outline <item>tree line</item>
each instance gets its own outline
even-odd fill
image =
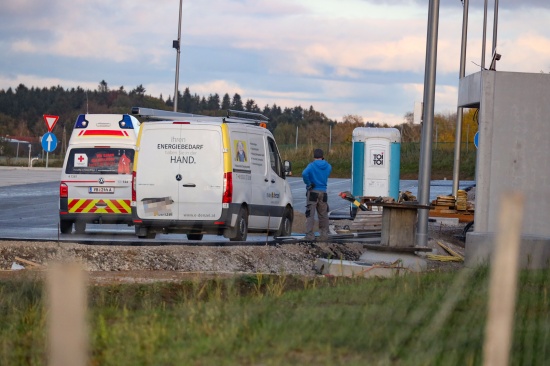
[[[133,106],[158,109],[173,110],[174,100],[170,96],[165,100],[161,94],[158,98],[146,94],[146,90],[141,84],[127,92],[124,87],[112,88],[103,79],[95,90],[86,90],[80,87],[68,89],[57,86],[46,88],[28,87],[21,83],[14,89],[0,90],[0,137],[32,137],[37,139],[48,131],[42,117],[46,113],[60,116],[57,126],[54,131],[63,148],[67,142],[66,136],[70,136],[76,117],[83,113],[108,113],[118,114],[129,113]],[[351,142],[352,130],[357,127],[389,127],[388,125],[374,122],[365,122],[361,116],[353,115],[344,115],[341,121],[332,120],[312,106],[305,108],[298,106],[292,108],[279,106],[275,103],[261,107],[252,99],[243,99],[237,92],[230,96],[228,92],[221,96],[216,93],[203,96],[192,93],[187,86],[182,93],[178,92],[178,111],[189,113],[216,116],[224,115],[227,109],[259,113],[269,118],[268,128],[273,132],[279,144],[285,145],[298,144],[316,144],[328,142],[335,144]],[[436,114],[435,119],[434,140],[442,142],[453,142],[457,114]],[[400,129],[402,142],[419,142],[421,137],[421,126],[412,124],[412,112],[406,112],[402,125],[392,126]],[[472,141],[477,127],[476,110],[471,109],[465,114],[462,141]]]
[[[106,81],[102,80],[96,90],[86,90],[80,87],[65,89],[60,86],[55,86],[48,88],[29,88],[22,83],[14,89],[0,90],[0,135],[23,136],[42,136],[47,130],[42,118],[43,114],[60,115],[59,123],[65,126],[69,133],[78,114],[86,113],[129,113],[132,106],[173,110],[174,100],[169,97],[165,100],[161,94],[158,98],[146,95],[146,89],[140,85],[128,92],[123,87],[111,89]],[[323,124],[336,123],[324,114],[315,110],[312,105],[308,109],[297,106],[292,108],[279,106],[275,103],[260,108],[253,99],[244,100],[237,92],[231,96],[227,93],[220,97],[217,93],[211,94],[207,97],[192,93],[188,87],[182,93],[178,93],[178,111],[196,114],[219,116],[224,115],[227,109],[260,113],[271,119],[268,128],[274,131],[279,123],[288,123],[300,126],[315,122]]]

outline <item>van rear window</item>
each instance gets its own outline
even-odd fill
[[[131,174],[132,172],[134,157],[134,149],[106,148],[75,148],[70,151],[66,167],[66,174]]]

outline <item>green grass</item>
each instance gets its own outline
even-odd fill
[[[488,269],[482,269],[455,272],[412,274],[403,277],[386,279],[315,278],[259,275],[238,276],[228,279],[195,280],[177,283],[159,283],[148,285],[116,285],[91,287],[89,293],[90,346],[90,365],[329,365],[482,365],[484,328],[486,320]],[[46,364],[45,313],[41,282],[34,280],[0,281],[0,365],[41,365]],[[521,273],[510,364],[541,365],[550,363],[550,270]]]

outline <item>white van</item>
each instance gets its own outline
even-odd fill
[[[284,164],[281,160],[273,135],[265,128],[267,118],[259,114],[233,111],[226,117],[212,117],[140,108],[134,108],[131,112],[150,119],[161,118],[165,121],[144,121],[141,125],[134,166],[132,208],[136,235],[141,238],[152,238],[158,233],[186,233],[189,240],[201,240],[204,234],[223,235],[233,241],[245,241],[249,231],[269,232],[285,236],[291,234],[293,218],[292,194],[285,175]]]
[[[120,223],[133,225],[130,203],[132,191],[131,182],[135,149],[140,123],[135,117],[127,114],[122,115],[112,114],[82,114],[77,117],[64,162],[60,184],[60,202],[59,207],[60,229],[61,233],[71,233],[74,224],[76,233],[84,233],[87,223]]]

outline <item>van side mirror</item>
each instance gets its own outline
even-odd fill
[[[286,160],[284,162],[284,172],[286,176],[290,176],[292,175],[292,171],[291,162]]]

